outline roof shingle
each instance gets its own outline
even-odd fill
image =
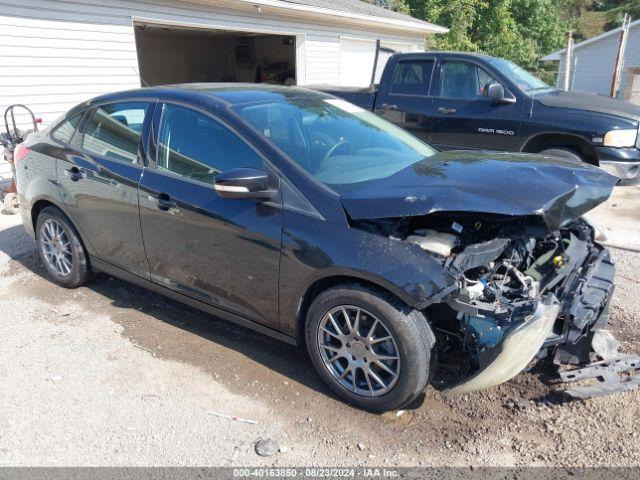
[[[408,15],[397,12],[360,0],[283,0],[285,3],[289,3],[337,11],[382,18],[399,20],[407,22],[436,31],[446,31],[447,29],[432,23],[417,19]]]

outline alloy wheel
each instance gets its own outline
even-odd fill
[[[50,267],[59,275],[64,277],[70,274],[73,268],[73,254],[70,240],[61,224],[53,218],[48,218],[41,227],[41,247],[45,258]]]
[[[382,321],[366,310],[356,306],[342,305],[331,309],[324,315],[319,324],[317,334],[318,347],[325,366],[336,382],[349,391],[361,396],[376,397],[388,393],[398,380],[400,372],[400,354],[394,338]]]

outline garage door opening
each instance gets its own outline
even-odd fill
[[[180,83],[207,82],[243,82],[264,83],[296,85],[296,48],[294,36],[218,30],[200,30],[144,24],[137,24],[135,28],[139,68],[142,84],[150,86]]]

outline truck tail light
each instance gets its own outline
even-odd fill
[[[16,164],[21,160],[27,156],[31,151],[31,149],[25,145],[24,144],[20,144],[15,148],[14,155],[14,163]]]

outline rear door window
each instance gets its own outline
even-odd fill
[[[214,179],[219,173],[232,168],[260,168],[264,165],[257,153],[232,131],[208,115],[180,105],[164,104],[158,140],[156,165],[158,169],[171,172],[190,179],[212,184]]]
[[[420,60],[418,61],[401,61],[396,64],[393,72],[389,91],[394,94],[417,95],[428,95],[430,85],[434,62],[433,60]]]
[[[84,114],[84,112],[75,115],[68,119],[64,121],[59,125],[52,131],[51,135],[53,139],[64,144],[69,144],[76,130],[81,119]]]
[[[138,148],[142,127],[151,102],[122,102],[101,106],[95,110],[84,129],[84,134],[82,140],[82,148],[92,153],[105,157],[136,164],[138,160]]]

